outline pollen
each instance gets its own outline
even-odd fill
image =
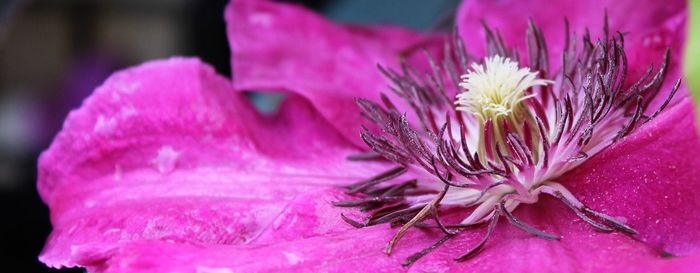
[[[510,59],[497,55],[486,58],[483,64],[474,63],[468,73],[461,76],[462,82],[458,85],[466,90],[456,96],[455,106],[457,110],[474,114],[484,121],[512,115],[523,101],[535,95],[525,93],[528,89],[535,86],[543,86],[554,82],[537,78],[537,72],[533,72],[528,68],[520,68],[518,63]]]

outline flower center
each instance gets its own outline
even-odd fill
[[[538,72],[532,72],[528,67],[519,67],[518,63],[502,56],[497,55],[490,57],[486,57],[483,64],[473,63],[469,72],[461,76],[462,82],[458,83],[465,91],[457,94],[455,104],[456,110],[472,114],[478,118],[480,135],[477,151],[490,157],[494,157],[496,153],[495,148],[497,144],[501,150],[505,150],[507,146],[507,132],[512,131],[520,135],[527,134],[536,136],[537,132],[533,131],[534,127],[521,128],[516,125],[525,124],[534,125],[536,122],[531,112],[523,105],[526,100],[535,96],[531,88],[537,86],[543,86],[553,83],[553,81],[537,78]]]
[[[543,86],[554,82],[537,78],[537,72],[531,72],[529,68],[519,68],[518,63],[498,55],[485,58],[484,64],[472,63],[471,70],[466,74],[461,76],[462,82],[458,84],[467,91],[457,94],[455,103],[457,110],[474,114],[483,121],[512,116],[515,120],[522,119],[526,111],[521,104],[525,100],[534,96],[534,94],[526,95],[526,90],[534,86]]]
[[[390,254],[395,245],[409,228],[440,228],[446,236],[427,249],[405,259],[404,265],[409,265],[457,233],[482,223],[488,223],[485,238],[456,259],[464,260],[478,252],[491,234],[502,215],[514,226],[539,237],[558,241],[561,237],[538,229],[514,218],[512,213],[517,207],[537,202],[541,193],[559,199],[594,229],[605,232],[619,231],[634,236],[636,231],[615,218],[589,208],[582,203],[565,187],[564,174],[658,115],[668,105],[680,85],[680,79],[657,109],[647,109],[661,89],[670,56],[669,50],[656,74],[651,77],[651,68],[637,82],[627,82],[627,62],[622,34],[611,38],[605,27],[605,38],[593,43],[587,34],[579,45],[565,47],[558,72],[549,73],[547,52],[541,31],[532,23],[528,35],[529,68],[519,66],[515,53],[487,28],[487,46],[489,53],[482,63],[471,63],[463,42],[458,38],[449,44],[441,67],[430,57],[432,74],[423,75],[410,66],[404,66],[401,72],[379,67],[394,84],[391,90],[410,105],[419,123],[415,125],[383,94],[381,104],[363,99],[356,100],[364,115],[381,130],[375,131],[365,128],[360,135],[373,152],[352,158],[358,160],[381,157],[395,162],[398,166],[347,187],[354,199],[335,202],[336,206],[353,206],[372,213],[361,223],[342,215],[345,221],[357,227],[388,223],[402,226],[388,243],[385,253]],[[457,223],[443,223],[438,215],[455,208],[469,212]],[[459,90],[452,101],[448,85]],[[551,80],[538,78],[540,74],[549,76]]]

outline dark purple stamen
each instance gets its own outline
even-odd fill
[[[505,206],[505,202],[500,202],[500,209],[504,214],[510,223],[515,226],[527,232],[532,234],[546,239],[555,240],[560,240],[561,236],[545,232],[538,229],[532,226],[520,221],[513,216],[512,213],[507,210]]]
[[[580,208],[575,205],[570,201],[568,199],[564,198],[560,192],[555,192],[554,196],[556,197],[570,208],[575,212],[577,216],[586,222],[593,227],[600,231],[605,232],[610,232],[614,231],[613,229],[603,224],[597,222],[586,215]]]
[[[382,182],[390,180],[399,176],[406,172],[406,169],[403,167],[396,167],[394,168],[370,178],[356,183],[351,185],[347,186],[348,190],[348,193],[355,193],[360,192]]]
[[[351,155],[347,157],[347,160],[354,161],[375,160],[382,160],[385,158],[380,154],[378,153],[373,151],[369,151],[369,152],[360,153]]]
[[[600,212],[592,210],[592,209],[585,207],[583,207],[583,211],[598,218],[602,220],[611,226],[618,230],[626,233],[630,235],[638,235],[638,232],[632,228],[617,220],[612,217]]]
[[[470,258],[481,250],[490,236],[491,236],[497,224],[501,214],[500,206],[494,209],[493,214],[490,219],[488,227],[485,235],[479,243],[465,253],[454,259],[457,261],[463,261]]]
[[[409,266],[418,260],[431,252],[451,238],[456,234],[451,233],[447,233],[447,234],[437,241],[428,247],[412,255],[407,258],[402,262],[402,266]]]
[[[365,227],[365,225],[354,220],[348,217],[341,213],[340,215],[342,219],[343,220],[347,223],[355,227],[356,228],[360,228]]]

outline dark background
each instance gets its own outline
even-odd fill
[[[177,55],[197,56],[216,67],[221,75],[230,75],[229,54],[223,18],[225,0],[47,0],[39,1],[17,0],[0,0],[0,213],[0,267],[2,272],[59,272],[47,268],[37,261],[37,257],[51,229],[48,209],[40,199],[36,191],[36,163],[39,153],[48,146],[70,110],[79,106],[82,100],[112,72],[148,60]],[[367,24],[378,23],[392,23],[425,30],[451,14],[457,4],[457,0],[426,1],[420,0],[308,0],[297,1],[337,21]],[[253,99],[265,106],[266,98],[254,95]],[[60,272],[83,272],[79,269],[65,269]]]

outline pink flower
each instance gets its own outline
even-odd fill
[[[487,228],[463,231],[408,267],[400,265],[407,258],[444,237],[439,229],[409,229],[388,257],[383,249],[397,231],[386,224],[355,229],[339,216],[360,220],[366,213],[332,205],[339,200],[354,200],[341,187],[396,167],[386,161],[348,161],[346,157],[367,149],[358,135],[362,124],[370,125],[369,132],[379,132],[360,116],[355,97],[377,102],[389,83],[376,69],[375,64],[398,70],[400,55],[418,69],[430,69],[419,49],[423,47],[440,57],[444,36],[428,36],[393,27],[338,26],[296,6],[258,1],[234,0],[226,10],[234,73],[230,82],[196,59],[178,58],[151,62],[114,74],[68,117],[61,132],[40,159],[39,192],[51,209],[54,229],[39,259],[51,267],[82,266],[93,272],[252,272],[267,271],[392,272],[396,271],[551,272],[697,272],[700,268],[700,218],[696,216],[700,198],[695,189],[700,175],[699,141],[686,88],[682,86],[663,112],[644,125],[642,113],[630,117],[618,112],[615,129],[628,124],[621,121],[637,120],[640,124],[618,141],[555,178],[589,208],[622,218],[610,219],[635,229],[639,236],[597,232],[557,199],[543,196],[531,205],[519,205],[512,216],[537,228],[562,236],[558,241],[544,240],[508,224],[498,224],[481,253],[461,263],[452,260],[479,243]],[[539,24],[550,51],[549,60],[541,59],[540,68],[548,64],[555,72],[565,47],[563,17],[568,17],[572,33],[582,34],[587,26],[594,36],[604,26],[600,16],[607,7],[611,30],[624,32],[629,80],[642,78],[649,63],[662,61],[667,45],[673,52],[655,100],[643,100],[649,115],[661,106],[681,74],[677,56],[684,41],[685,1],[668,1],[623,1],[552,3],[548,1],[466,1],[457,13],[458,30],[473,56],[486,56],[480,23],[481,17],[502,33],[504,40],[523,51],[529,17]],[[274,115],[259,114],[244,97],[245,90],[280,90],[290,94]],[[445,206],[445,221],[460,221],[465,215],[456,207]],[[412,113],[410,106],[393,93],[386,93],[400,111]],[[449,171],[442,162],[436,168],[440,174]],[[537,86],[549,86],[550,82],[538,82]],[[408,116],[417,125],[418,116]],[[437,176],[428,176],[441,186]],[[419,188],[427,183],[420,177]],[[413,169],[404,176],[416,175]]]

